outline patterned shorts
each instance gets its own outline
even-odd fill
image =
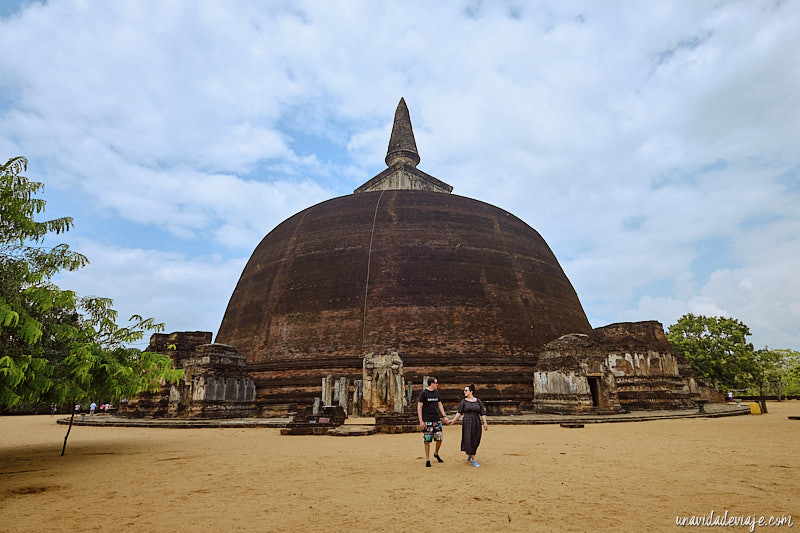
[[[423,438],[425,443],[429,443],[432,441],[442,441],[442,422],[441,421],[437,422],[425,422],[425,427],[423,431]]]

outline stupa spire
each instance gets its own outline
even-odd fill
[[[388,167],[399,161],[403,161],[415,167],[420,162],[420,158],[418,154],[408,109],[403,97],[401,97],[396,110],[392,131],[385,161]]]
[[[453,187],[416,168],[420,161],[407,106],[402,97],[397,107],[387,153],[385,160],[388,167],[356,189],[353,193],[362,193],[389,190],[414,190],[447,193],[452,193]]]

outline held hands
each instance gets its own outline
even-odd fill
[[[454,421],[446,417],[445,416],[444,420],[447,425],[453,425],[454,423]],[[425,422],[421,422],[423,421],[419,422],[419,426],[423,429],[425,429]]]

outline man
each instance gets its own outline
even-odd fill
[[[438,389],[438,380],[434,377],[429,377],[427,381],[427,388],[420,393],[418,400],[417,408],[419,424],[423,431],[424,444],[425,448],[426,467],[431,467],[429,456],[430,448],[430,444],[432,440],[436,441],[434,456],[439,463],[443,462],[438,453],[442,443],[442,426],[440,414],[448,425],[452,424],[451,420],[447,417],[439,396]]]

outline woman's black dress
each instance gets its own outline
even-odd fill
[[[461,449],[469,455],[475,455],[481,439],[482,429],[481,416],[485,414],[485,410],[481,401],[470,402],[463,398],[458,407],[458,412],[463,415]]]

